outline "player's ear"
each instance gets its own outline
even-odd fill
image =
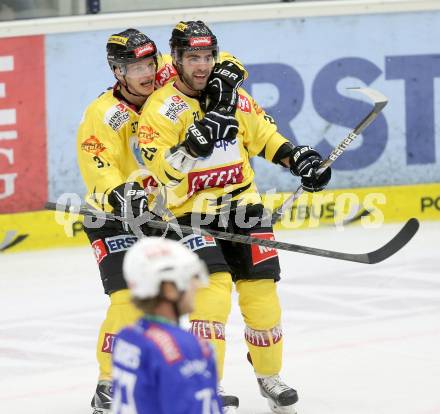
[[[120,68],[116,66],[115,66],[113,71],[115,76],[117,80],[121,82],[122,80],[123,82],[123,73],[121,69],[122,68]]]

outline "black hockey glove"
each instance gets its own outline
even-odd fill
[[[192,155],[199,157],[207,157],[211,155],[214,148],[214,144],[215,140],[213,138],[211,129],[207,127],[200,121],[196,121],[189,126],[185,138],[184,145],[187,151]]]
[[[148,201],[145,194],[145,190],[136,182],[128,182],[120,185],[114,188],[109,195],[108,199],[109,203],[113,208],[113,214],[116,216],[125,218],[127,221],[120,221],[120,226],[123,231],[131,232],[140,237],[149,234],[148,224],[145,222],[147,218],[152,218],[150,212],[142,218],[138,216],[148,212]]]
[[[208,111],[214,110],[223,114],[235,114],[236,107],[238,99],[238,89],[244,81],[244,74],[236,64],[235,64],[227,60],[216,64],[212,72],[205,91],[209,99]]]
[[[209,129],[214,140],[215,141],[223,140],[231,142],[235,139],[238,132],[238,122],[233,115],[227,114],[221,114],[215,111],[211,111],[206,113],[204,117],[200,122]]]
[[[295,175],[301,177],[302,186],[305,191],[312,192],[317,192],[323,190],[331,179],[331,169],[327,168],[318,178],[316,172],[322,162],[322,158],[320,154],[310,146],[297,146],[292,149],[290,156],[289,154],[290,171]]]
[[[233,115],[222,115],[216,112],[213,111],[206,113],[204,118],[198,121],[196,121],[188,128],[184,143],[186,149],[193,155],[200,157],[207,157],[212,154],[214,147],[215,141],[223,140],[231,142],[235,139],[238,132],[238,122]]]

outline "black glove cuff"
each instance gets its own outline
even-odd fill
[[[281,145],[275,154],[272,160],[273,164],[278,164],[284,167],[287,167],[280,161],[283,159],[289,157],[293,154],[294,145],[290,142],[286,142]]]

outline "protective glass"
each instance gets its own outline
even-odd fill
[[[133,78],[139,78],[147,76],[155,76],[157,68],[156,62],[154,58],[147,58],[134,63],[129,64],[125,65],[125,71],[127,76]]]
[[[211,48],[213,49],[194,50],[182,49],[178,50],[177,56],[175,56],[175,60],[180,64],[184,64],[183,63],[189,67],[196,67],[204,65],[208,66],[213,67],[217,61],[218,53],[218,48]]]

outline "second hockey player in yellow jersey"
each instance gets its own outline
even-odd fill
[[[254,173],[250,164],[250,158],[259,155],[274,163],[290,168],[295,175],[301,176],[304,188],[309,191],[318,191],[324,188],[330,179],[330,171],[318,178],[314,173],[321,161],[320,155],[309,146],[293,146],[278,133],[274,122],[243,89],[239,89],[243,77],[233,63],[217,64],[217,39],[204,22],[180,22],[172,32],[170,43],[174,66],[179,77],[150,96],[139,119],[138,138],[145,164],[158,184],[158,192],[153,203],[170,211],[180,223],[210,229],[226,229],[231,232],[262,238],[274,238],[270,220],[263,220],[264,212],[260,196],[254,183]],[[205,260],[210,272],[210,286],[197,293],[195,310],[190,316],[193,333],[211,341],[216,348],[219,377],[222,378],[225,350],[225,326],[231,307],[231,292],[234,281],[239,297],[239,305],[246,325],[245,337],[262,395],[267,398],[273,412],[292,413],[298,397],[296,391],[280,380],[283,338],[281,326],[281,311],[275,283],[280,279],[280,269],[276,250],[231,243],[193,234],[181,238],[181,242]],[[239,402],[237,396],[222,394],[225,413],[235,412]],[[221,87],[212,77],[212,73],[223,80]],[[171,238],[180,238],[175,234],[170,234]]]
[[[138,215],[147,210],[147,201],[143,188],[151,182],[145,169],[137,142],[136,130],[141,107],[155,89],[159,88],[177,76],[169,55],[160,55],[153,41],[144,34],[135,29],[130,28],[109,37],[107,44],[107,59],[117,81],[115,85],[95,99],[86,109],[77,134],[77,153],[80,170],[87,188],[86,202],[95,209],[108,211],[118,216]],[[130,302],[127,286],[122,276],[122,261],[126,251],[137,239],[130,228],[119,223],[108,221],[101,226],[94,225],[85,229],[95,252],[105,293],[109,295],[110,301],[106,317],[101,326],[97,343],[97,357],[99,365],[98,385],[92,401],[93,414],[109,414],[112,399],[111,386],[111,356],[114,335],[123,327],[135,321],[139,316],[139,312]],[[234,61],[233,57],[226,53],[222,53],[221,59]]]

